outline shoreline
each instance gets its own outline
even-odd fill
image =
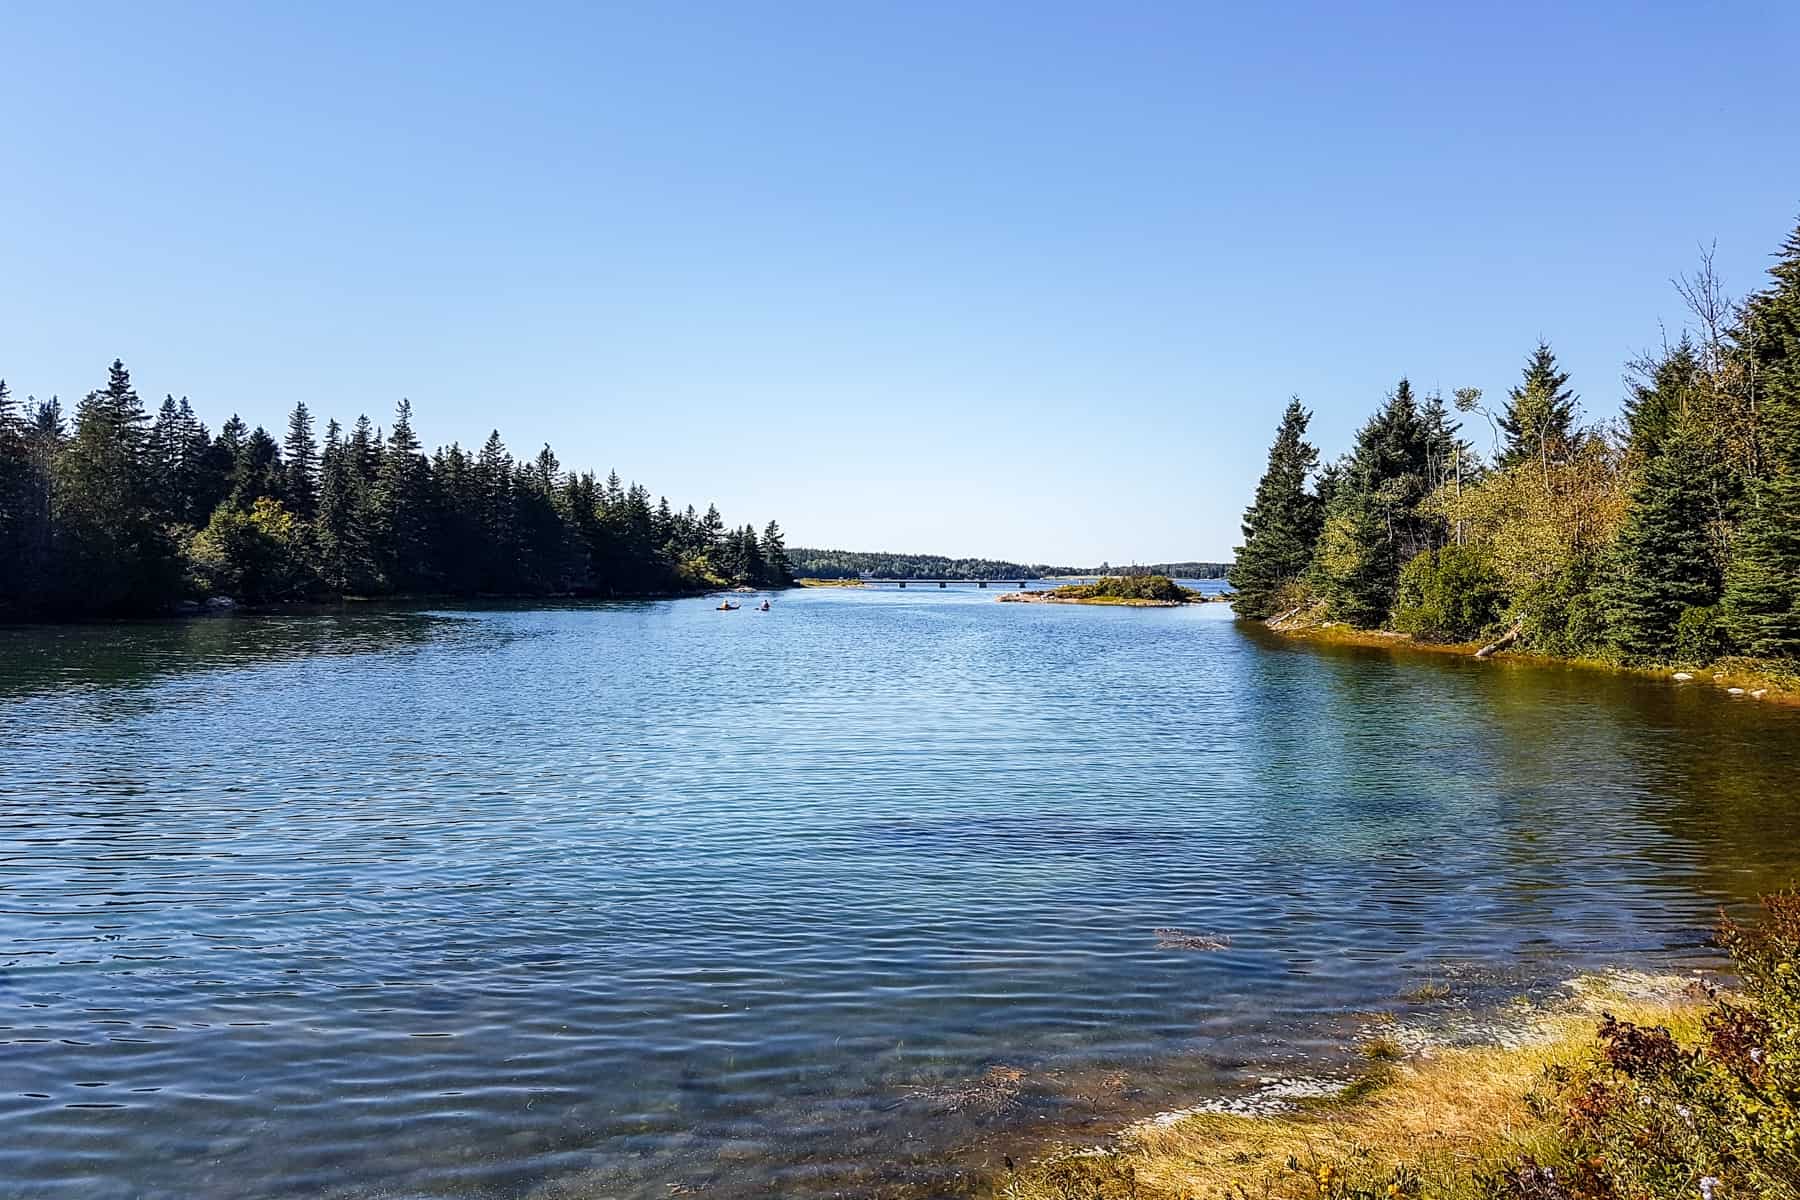
[[[1385,649],[1495,663],[1507,662],[1546,667],[1572,668],[1716,690],[1729,698],[1800,706],[1800,683],[1784,675],[1777,666],[1749,660],[1724,659],[1707,666],[1632,666],[1583,657],[1562,657],[1506,648],[1478,658],[1481,642],[1439,643],[1419,641],[1411,635],[1394,631],[1361,629],[1339,622],[1310,622],[1303,619],[1260,619],[1238,618],[1288,640],[1305,643]]]
[[[1268,1078],[1248,1094],[1215,1096],[1124,1122],[1100,1142],[1066,1142],[1017,1166],[1010,1159],[974,1192],[995,1200],[1065,1200],[1071,1196],[1157,1200],[1204,1196],[1317,1197],[1324,1182],[1348,1183],[1350,1175],[1466,1178],[1473,1169],[1497,1166],[1549,1137],[1554,1117],[1534,1109],[1533,1096],[1548,1072],[1573,1070],[1592,1060],[1600,1043],[1595,1029],[1605,1013],[1692,1039],[1712,1001],[1712,972],[1656,973],[1618,967],[1579,974],[1561,983],[1568,994],[1541,1006],[1527,997],[1481,1009],[1439,1007],[1427,1014],[1362,1013],[1353,1040],[1361,1068],[1348,1075],[1324,1061]]]
[[[0,621],[0,629],[54,628],[87,625],[126,626],[170,621],[245,616],[323,616],[390,606],[412,608],[446,605],[476,605],[498,603],[545,607],[587,603],[649,602],[792,590],[803,586],[797,582],[792,585],[759,587],[722,585],[700,589],[633,593],[418,593],[383,595],[347,595],[325,599],[284,601],[267,604],[247,604],[223,596],[185,601],[163,611],[111,616],[86,616],[69,619]]]

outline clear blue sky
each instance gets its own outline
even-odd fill
[[[19,394],[82,393],[121,355],[148,397],[186,393],[214,428],[231,410],[276,429],[296,399],[344,420],[412,398],[425,442],[477,442],[495,425],[520,455],[550,440],[566,465],[618,470],[681,503],[717,500],[728,520],[781,519],[793,543],[1091,562],[1227,555],[1278,412],[1291,392],[1316,410],[1316,439],[1333,454],[1401,373],[1423,387],[1505,389],[1538,336],[1551,339],[1592,414],[1617,410],[1622,363],[1683,318],[1667,280],[1715,237],[1728,283],[1744,291],[1800,213],[1800,4],[1554,5],[1254,6],[829,2],[710,5],[7,5],[0,29],[0,370]]]

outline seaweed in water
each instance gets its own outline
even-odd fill
[[[1209,951],[1219,951],[1229,948],[1232,943],[1231,937],[1205,934],[1197,934],[1177,928],[1158,928],[1154,930],[1158,949]]]

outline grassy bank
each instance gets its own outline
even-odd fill
[[[1507,648],[1493,656],[1497,660],[1565,666],[1657,679],[1677,684],[1716,688],[1750,699],[1800,705],[1800,671],[1790,664],[1745,658],[1724,658],[1705,666],[1685,665],[1625,665],[1593,657],[1558,657]],[[1482,642],[1438,642],[1422,640],[1405,633],[1380,629],[1363,629],[1302,614],[1262,623],[1268,628],[1286,637],[1325,644],[1396,648],[1422,653],[1471,657],[1484,646]]]
[[[1122,1132],[1111,1146],[1058,1153],[1011,1175],[995,1191],[1008,1200],[1400,1200],[1794,1200],[1800,1189],[1800,901],[1790,893],[1769,900],[1764,925],[1752,932],[1727,924],[1721,934],[1744,980],[1743,996],[1719,996],[1698,985],[1631,975],[1588,980],[1569,1006],[1523,1019],[1505,1045],[1409,1053],[1401,1043],[1376,1033],[1363,1043],[1370,1068],[1340,1093],[1275,1116],[1245,1116],[1195,1110],[1143,1121]]]
[[[1187,1200],[1261,1197],[1318,1200],[1320,1196],[1377,1197],[1392,1195],[1486,1198],[1480,1177],[1495,1175],[1523,1153],[1550,1158],[1558,1145],[1554,1117],[1533,1099],[1540,1082],[1555,1073],[1576,1071],[1595,1056],[1595,1011],[1543,1019],[1525,1045],[1444,1050],[1405,1062],[1400,1047],[1377,1037],[1365,1043],[1372,1060],[1366,1072],[1337,1096],[1308,1102],[1283,1116],[1253,1116],[1200,1112],[1160,1117],[1131,1126],[1110,1147],[1055,1155],[1004,1184],[997,1194],[1012,1200]],[[1698,1033],[1701,1007],[1676,1000],[1631,1000],[1596,987],[1586,997],[1639,1024],[1670,1026],[1690,1038]]]
[[[858,588],[864,586],[864,581],[859,578],[829,579],[808,577],[795,579],[795,586],[805,588]]]

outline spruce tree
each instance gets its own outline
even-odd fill
[[[1717,519],[1716,500],[1721,487],[1719,459],[1692,419],[1680,419],[1657,435],[1662,449],[1650,459],[1633,491],[1628,514],[1613,552],[1612,571],[1606,595],[1612,643],[1630,660],[1668,661],[1675,655],[1678,623],[1686,611],[1718,602],[1722,582],[1719,564],[1710,550],[1709,526]]]
[[[765,527],[762,540],[762,551],[765,562],[768,582],[776,586],[784,587],[792,583],[791,564],[787,553],[783,534],[777,522],[771,519]]]
[[[1679,343],[1654,360],[1640,360],[1632,364],[1633,378],[1624,408],[1628,448],[1645,462],[1661,453],[1674,431],[1677,421],[1693,400],[1700,384],[1700,362],[1690,339],[1684,334]]]
[[[154,501],[145,412],[122,362],[114,360],[106,389],[90,392],[79,404],[73,435],[56,459],[53,493],[61,611],[70,614],[122,615],[153,611],[176,599],[180,571]]]
[[[291,412],[283,447],[285,463],[284,494],[289,509],[304,519],[311,520],[316,513],[318,480],[318,446],[313,433],[313,419],[305,403],[299,401]]]
[[[26,548],[28,524],[31,516],[31,458],[24,425],[4,379],[0,379],[0,620],[25,612],[32,603]]]
[[[1440,523],[1419,513],[1419,502],[1429,493],[1430,434],[1414,399],[1409,381],[1403,378],[1382,408],[1359,431],[1356,445],[1335,485],[1314,558],[1312,578],[1333,617],[1363,628],[1383,624],[1392,607],[1401,567],[1419,553],[1436,546],[1441,530]]]
[[[1737,341],[1760,394],[1762,473],[1751,484],[1726,581],[1725,607],[1728,629],[1739,648],[1750,655],[1800,661],[1800,227],[1789,235],[1770,273],[1772,284],[1746,301]]]
[[[374,542],[383,574],[395,590],[416,591],[430,587],[429,540],[429,484],[427,464],[420,454],[420,444],[412,428],[410,401],[404,398],[397,404],[395,421],[381,455],[372,496],[374,524]]]
[[[1303,439],[1311,416],[1296,397],[1288,403],[1269,452],[1267,466],[1242,521],[1244,544],[1236,549],[1236,559],[1227,577],[1236,594],[1233,610],[1240,616],[1255,619],[1271,616],[1282,592],[1302,577],[1311,559],[1322,521],[1317,497],[1307,492],[1308,479],[1319,463],[1316,449]]]
[[[1526,363],[1521,383],[1509,392],[1508,404],[1497,420],[1504,440],[1496,465],[1503,470],[1532,461],[1547,469],[1548,462],[1564,455],[1572,443],[1578,398],[1567,386],[1569,375],[1561,371],[1549,344],[1541,340]]]
[[[178,521],[185,519],[186,508],[181,491],[181,473],[187,447],[187,432],[173,394],[167,394],[150,428],[149,439],[149,462],[152,486],[157,507],[171,520]]]
[[[283,474],[279,445],[267,430],[259,425],[241,442],[232,471],[231,503],[247,512],[260,497],[283,498]]]

